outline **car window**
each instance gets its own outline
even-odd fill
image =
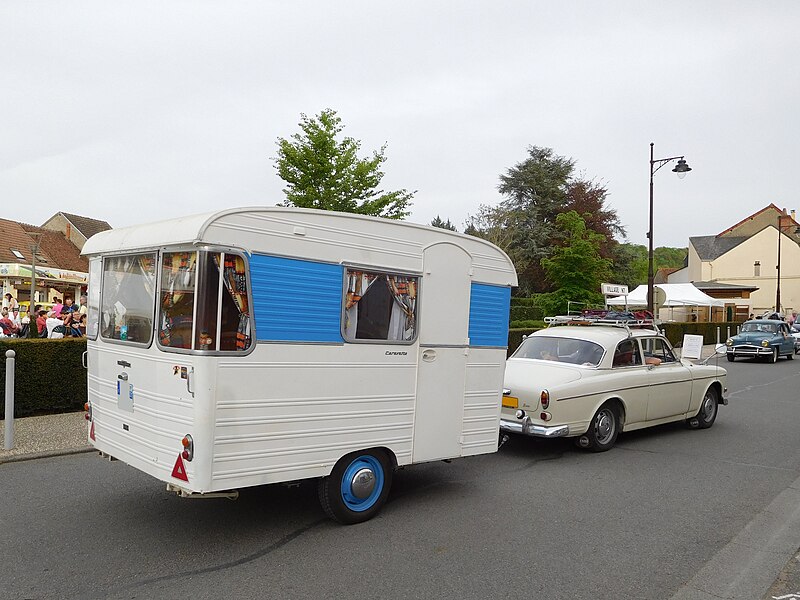
[[[627,339],[619,343],[615,351],[612,366],[615,367],[624,367],[640,365],[642,364],[640,354],[635,340]]]
[[[542,336],[532,336],[524,340],[512,357],[517,358],[524,358],[544,360],[575,364],[586,366],[597,366],[603,355],[603,347],[593,342],[582,340]]]
[[[666,341],[658,337],[640,339],[646,364],[659,364],[672,362],[676,362],[676,358]]]

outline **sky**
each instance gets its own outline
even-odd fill
[[[438,215],[459,227],[482,206],[499,204],[498,176],[525,159],[529,145],[544,146],[576,161],[576,175],[602,183],[608,190],[608,206],[616,210],[631,243],[647,244],[651,141],[657,159],[684,155],[692,171],[681,181],[666,165],[654,177],[654,245],[685,247],[690,236],[716,234],[771,203],[788,210],[800,207],[795,183],[800,127],[800,2],[688,1],[423,1],[138,1],[134,2],[2,0],[0,16],[0,217],[40,225],[59,210],[102,220],[119,227],[238,206],[274,205],[284,200],[284,184],[276,172],[277,139],[297,133],[301,114],[314,115],[327,108],[337,111],[347,135],[362,142],[362,157],[387,144],[382,188],[416,190],[410,221],[427,224]]]

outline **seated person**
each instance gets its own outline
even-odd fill
[[[645,356],[645,364],[648,365],[660,365],[662,361],[661,359],[654,356]]]

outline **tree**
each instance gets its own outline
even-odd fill
[[[624,231],[614,210],[604,206],[607,198],[607,188],[594,182],[574,177],[574,160],[554,154],[553,149],[529,146],[527,158],[502,174],[498,188],[504,198],[497,207],[481,206],[477,216],[469,217],[466,232],[493,241],[508,253],[517,267],[520,291],[525,294],[550,290],[541,261],[549,256],[562,242],[563,233],[555,227],[558,214],[575,210],[587,223],[588,227],[604,237],[600,251],[603,258],[609,258],[615,243],[614,236],[624,236]]]
[[[443,221],[438,214],[431,222],[431,226],[437,227],[448,230],[453,231],[457,231],[457,228],[452,224],[450,220]]]
[[[562,237],[563,245],[555,249],[551,257],[541,261],[548,279],[557,290],[545,296],[540,304],[548,314],[566,313],[568,301],[590,304],[602,304],[601,283],[607,281],[611,274],[611,261],[600,256],[600,247],[604,240],[604,236],[587,229],[585,220],[574,210],[557,215],[556,226]]]
[[[284,191],[287,200],[284,205],[356,213],[398,219],[406,218],[414,193],[404,189],[388,192],[378,189],[384,174],[379,168],[386,160],[385,153],[386,145],[373,152],[372,157],[360,159],[357,155],[362,143],[350,137],[337,140],[344,128],[335,110],[327,109],[312,119],[301,113],[300,132],[293,134],[290,139],[278,138],[278,155],[275,161],[278,174],[288,184]]]

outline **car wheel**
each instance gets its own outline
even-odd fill
[[[334,467],[330,475],[321,479],[318,488],[319,499],[323,509],[329,517],[342,524],[353,524],[369,520],[378,513],[388,497],[392,476],[391,467],[385,453],[379,450],[367,450],[349,454],[341,458]]]
[[[716,418],[718,411],[718,394],[715,388],[710,387],[706,392],[701,403],[699,410],[695,418],[697,421],[697,427],[702,428],[710,428],[713,424]],[[690,418],[690,427],[692,422]]]
[[[583,435],[578,438],[577,443],[579,447],[595,452],[601,452],[609,450],[614,444],[618,436],[620,424],[620,420],[617,408],[612,404],[604,404],[597,411],[591,421],[588,431]]]
[[[773,350],[770,361],[771,363],[775,363],[778,361],[779,355],[779,351],[777,347],[776,346]]]
[[[730,353],[726,355],[728,361],[730,362],[734,362],[735,358],[734,354]]]
[[[787,357],[789,360],[793,360],[794,356],[794,350],[787,355]]]

